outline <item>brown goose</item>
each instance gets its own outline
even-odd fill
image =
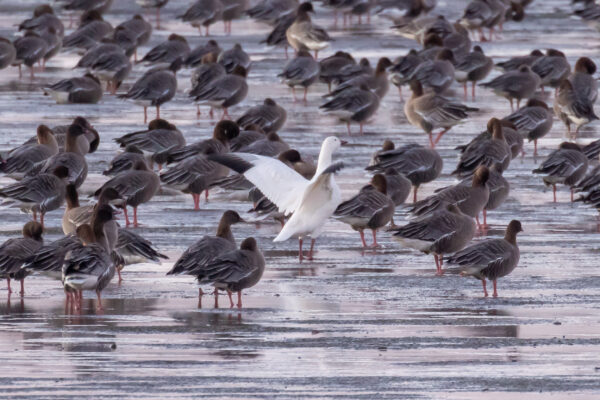
[[[444,208],[448,204],[453,204],[460,208],[463,213],[477,220],[478,227],[482,230],[482,226],[479,222],[478,217],[479,213],[483,210],[489,199],[489,189],[486,184],[489,178],[489,169],[485,166],[480,166],[475,171],[472,178],[471,186],[465,186],[458,184],[444,189],[414,204],[410,211],[415,217],[421,217]]]
[[[210,114],[212,118],[212,108],[220,108],[224,110],[221,119],[229,117],[228,108],[241,102],[246,98],[248,91],[248,85],[246,81],[247,71],[241,66],[236,66],[230,75],[228,74],[215,79],[208,85],[199,90],[195,90],[193,94],[194,101],[201,105],[209,105],[211,108]]]
[[[217,63],[221,64],[225,69],[227,73],[231,73],[237,66],[241,66],[247,71],[249,71],[252,63],[248,54],[242,48],[241,44],[237,43],[230,49],[223,51],[219,54],[217,59]]]
[[[66,180],[69,174],[68,169],[63,166],[60,166],[51,173],[39,174],[35,176],[26,178],[17,183],[5,187],[0,190],[0,197],[9,198],[16,201],[20,204],[21,209],[32,213],[35,222],[37,219],[37,213],[40,212],[40,222],[43,227],[44,223],[44,217],[47,212],[57,209],[62,205],[65,199],[66,187]]]
[[[233,308],[234,304],[232,297],[232,292],[237,292],[238,296],[237,307],[242,309],[242,290],[249,288],[257,284],[260,280],[263,274],[265,267],[265,259],[254,238],[251,237],[244,240],[240,245],[240,249],[228,252],[220,255],[211,260],[205,267],[206,273],[206,281],[213,282],[215,289],[227,290],[230,301],[230,307]]]
[[[223,3],[218,0],[198,0],[189,7],[183,15],[177,17],[186,22],[190,22],[191,25],[198,28],[200,35],[202,34],[201,27],[205,26],[205,36],[209,37],[209,26],[222,19]]]
[[[231,225],[238,223],[244,222],[237,212],[229,210],[224,212],[219,222],[216,235],[214,236],[204,236],[187,249],[175,263],[167,275],[176,275],[183,274],[196,276],[199,283],[206,283],[206,266],[217,256],[236,249],[235,240],[231,230]],[[215,304],[218,305],[218,289],[215,289]],[[202,298],[203,292],[199,287],[199,297]]]
[[[539,76],[531,70],[530,66],[524,65],[517,70],[507,72],[495,78],[489,82],[480,84],[479,86],[490,88],[498,95],[504,97],[510,101],[511,111],[514,111],[513,100],[517,99],[517,108],[521,107],[519,102],[523,99],[528,99],[532,97],[540,84],[541,80]]]
[[[150,201],[158,191],[160,187],[160,181],[158,176],[147,167],[146,163],[140,161],[135,164],[134,169],[119,174],[108,181],[99,189],[93,194],[97,198],[102,192],[108,188],[112,188],[116,190],[121,199],[112,201],[112,203],[123,208],[127,227],[130,223],[127,212],[127,206],[132,206],[134,211],[133,226],[138,227],[137,212],[137,207],[141,204]]]
[[[27,31],[24,36],[17,39],[12,43],[16,51],[16,55],[13,62],[19,67],[19,78],[22,78],[21,65],[23,64],[30,68],[30,78],[34,80],[34,64],[42,60],[47,51],[48,44],[40,35],[33,31]]]
[[[513,159],[517,157],[519,153],[522,153],[523,149],[523,137],[516,129],[512,122],[505,120],[499,120],[494,117],[489,120],[486,127],[486,130],[482,132],[474,138],[468,144],[455,147],[463,153],[470,150],[475,147],[479,146],[483,141],[490,140],[493,134],[494,125],[498,122],[500,123],[503,135],[511,151],[511,156]]]
[[[352,134],[350,127],[350,122],[357,122],[360,127],[359,134],[363,135],[363,126],[378,110],[380,103],[380,99],[377,94],[370,91],[367,85],[363,84],[358,87],[352,87],[345,90],[336,95],[330,100],[318,107],[319,108],[338,117],[342,121],[346,122],[347,126],[348,134]]]
[[[455,65],[455,78],[459,83],[463,83],[465,101],[467,98],[467,87],[468,81],[472,83],[471,97],[475,100],[475,87],[477,82],[486,78],[491,71],[494,65],[492,59],[484,54],[484,53],[480,46],[474,46],[473,51]]]
[[[520,256],[520,252],[516,240],[517,234],[523,231],[520,221],[512,220],[507,227],[504,238],[500,239],[491,239],[479,242],[460,251],[448,258],[449,264],[456,264],[460,266],[461,276],[472,276],[482,281],[484,296],[487,297],[488,293],[486,287],[486,279],[491,280],[494,288],[493,297],[498,297],[497,288],[497,279],[505,276],[509,274],[517,267]]]
[[[83,13],[80,19],[80,23],[79,28],[63,38],[62,49],[65,50],[87,51],[97,45],[101,40],[114,32],[111,24],[104,20],[101,14],[95,10],[91,10]]]
[[[417,202],[417,192],[420,185],[435,180],[440,174],[443,167],[443,161],[438,152],[432,149],[427,149],[417,144],[408,144],[396,149],[392,141],[386,140],[383,145],[382,150],[376,152],[370,165],[365,170],[383,172],[389,168],[393,168],[408,178],[411,182],[414,189],[413,202]]]
[[[19,179],[23,178],[26,172],[30,170],[35,164],[49,158],[59,152],[58,144],[53,134],[52,130],[45,125],[39,125],[37,129],[37,137],[35,138],[38,144],[30,144],[26,143],[10,151],[7,158],[4,160],[0,158],[0,171],[14,178]]]
[[[428,254],[433,253],[437,270],[436,275],[443,275],[443,255],[456,252],[464,248],[473,237],[476,231],[476,227],[472,217],[465,215],[455,204],[449,204],[422,219],[411,222],[404,226],[392,229],[394,239],[400,242],[402,246],[415,249]]]
[[[297,101],[296,96],[295,87],[298,86],[304,87],[304,94],[303,101],[307,102],[307,93],[308,87],[314,84],[318,80],[320,72],[320,64],[312,57],[308,51],[304,50],[297,51],[296,57],[288,62],[285,66],[283,71],[278,75],[292,90],[294,101]]]
[[[16,56],[16,50],[13,44],[7,39],[3,37],[0,37],[0,70],[4,69],[13,64],[15,60]]]
[[[65,79],[59,81],[47,87],[43,87],[44,95],[50,96],[55,100],[57,104],[96,104],[102,97],[103,91],[100,82],[97,77],[89,73],[81,77]]]
[[[278,132],[283,126],[286,120],[287,116],[286,110],[280,106],[271,98],[266,98],[262,105],[258,105],[250,108],[236,121],[241,128],[246,129],[250,126],[259,127],[263,132],[267,133]]]
[[[531,66],[537,59],[543,56],[543,53],[537,49],[532,51],[529,55],[524,56],[520,56],[514,57],[506,61],[500,62],[494,65],[504,72],[520,69],[519,68],[523,65]]]
[[[71,124],[54,126],[51,130],[58,145],[59,151],[60,152],[64,151],[67,133],[71,125],[79,125],[86,133],[77,137],[77,152],[80,154],[92,153],[96,151],[100,142],[100,137],[98,131],[83,117],[79,116],[74,118]],[[24,145],[34,144],[38,142],[37,136],[34,136],[24,142]]]
[[[462,153],[456,169],[451,173],[460,176],[470,176],[481,164],[489,167],[495,163],[501,163],[504,171],[510,164],[512,156],[511,149],[506,140],[503,134],[503,128],[500,120],[495,119],[492,125],[492,136],[488,139],[483,139],[468,145]]]
[[[121,172],[133,169],[133,166],[140,160],[145,161],[144,155],[143,151],[138,148],[134,145],[127,145],[123,152],[114,157],[110,162],[108,168],[102,172],[103,175],[110,176],[114,176]]]
[[[321,27],[312,23],[311,19],[308,13],[314,13],[314,9],[311,2],[305,2],[298,7],[295,21],[292,24],[286,31],[286,35],[289,45],[297,51],[306,50],[315,52],[315,59],[318,59],[318,52],[328,46],[331,39],[326,31]]]
[[[534,157],[537,156],[537,141],[548,133],[552,127],[553,123],[553,114],[545,102],[535,99],[529,99],[525,107],[523,107],[503,119],[509,121],[516,127],[518,133],[528,138],[529,142],[534,141]]]
[[[411,124],[424,130],[428,135],[431,148],[434,148],[444,134],[457,124],[468,116],[467,112],[474,111],[478,111],[478,108],[469,107],[459,103],[455,103],[435,93],[425,93],[419,81],[412,79],[410,85],[412,92],[412,97],[404,104],[404,112],[408,120]],[[433,129],[441,129],[434,141],[432,135]]]
[[[172,64],[175,60],[179,59],[181,63],[186,59],[190,52],[190,48],[185,37],[173,33],[168,37],[166,41],[161,43],[150,50],[138,63],[144,63],[155,66],[166,67]]]
[[[588,166],[588,159],[579,145],[569,142],[564,142],[560,144],[559,149],[552,152],[539,168],[533,170],[533,173],[538,173],[547,175],[542,179],[547,186],[551,185],[553,189],[553,201],[556,202],[556,184],[561,183],[570,186],[571,194],[571,201],[573,201],[573,187],[585,176]]]
[[[29,271],[21,268],[34,254],[38,250],[42,247],[43,243],[42,235],[43,231],[42,225],[34,221],[30,221],[25,224],[22,230],[23,237],[10,239],[4,242],[0,247],[0,278],[7,279],[7,286],[9,297],[12,292],[10,282],[11,278],[21,281],[21,296],[24,296],[24,280]]]
[[[540,85],[543,93],[546,85],[557,88],[564,79],[568,77],[571,71],[570,65],[566,58],[565,54],[555,49],[548,49],[545,56],[539,57],[531,66],[531,70],[539,76],[541,80]]]
[[[375,174],[369,184],[360,189],[359,193],[350,199],[343,202],[338,206],[333,215],[338,219],[348,224],[355,230],[359,232],[363,247],[367,247],[364,235],[364,229],[371,229],[373,236],[373,243],[372,247],[379,247],[376,238],[376,231],[381,228],[391,221],[395,209],[395,205],[391,198],[387,196],[387,182],[385,176],[381,174]]]
[[[182,64],[181,58],[176,58],[168,68],[157,67],[150,70],[137,80],[127,93],[117,96],[121,98],[131,99],[137,104],[141,105],[144,109],[144,123],[147,123],[147,107],[152,106],[156,106],[156,118],[160,118],[160,106],[169,101],[174,97],[177,89],[177,84],[176,73],[180,68]]]
[[[97,309],[102,310],[101,293],[115,275],[116,267],[106,246],[106,239],[103,233],[104,224],[112,220],[114,216],[112,206],[102,206],[97,212],[91,226],[87,224],[80,226],[77,230],[78,237],[82,240],[83,244],[75,247],[65,255],[64,263],[62,269],[62,280],[67,293],[74,292],[71,300],[78,303],[77,308],[82,308],[82,290],[95,290],[98,301]]]
[[[447,90],[454,81],[455,77],[454,58],[452,51],[445,48],[438,52],[434,60],[429,60],[422,63],[416,68],[410,78],[419,81],[422,87],[433,90],[436,93],[442,93]]]

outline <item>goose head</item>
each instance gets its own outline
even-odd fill
[[[331,164],[332,158],[332,154],[341,146],[348,143],[334,136],[330,136],[324,140],[321,149],[319,157],[317,171],[315,175],[316,176],[320,174],[320,172],[327,168]]]

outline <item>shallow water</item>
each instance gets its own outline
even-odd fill
[[[167,263],[126,266],[123,284],[111,283],[104,292],[105,312],[96,313],[94,295],[86,293],[82,315],[66,315],[61,284],[38,275],[26,278],[26,297],[7,297],[5,287],[0,288],[0,397],[15,398],[135,397],[140,398],[310,398],[561,399],[596,399],[600,390],[600,277],[597,271],[598,240],[596,211],[580,203],[570,204],[568,191],[561,187],[558,204],[551,203],[552,195],[530,171],[563,140],[565,128],[557,120],[550,134],[540,141],[541,156],[534,161],[530,145],[524,159],[515,159],[506,174],[512,188],[510,197],[500,209],[490,212],[488,237],[499,236],[510,219],[521,219],[525,232],[519,236],[521,259],[518,269],[499,281],[499,299],[483,298],[479,281],[451,275],[435,277],[432,257],[399,248],[384,231],[377,237],[383,248],[362,252],[358,234],[340,222],[330,221],[318,241],[315,262],[297,263],[297,242],[272,243],[280,227],[271,221],[233,226],[236,238],[256,237],[267,258],[267,269],[261,283],[244,293],[244,310],[229,310],[226,296],[220,296],[220,309],[214,309],[212,296],[205,296],[200,309],[193,278],[164,276],[184,249],[200,237],[213,232],[223,209],[234,209],[251,221],[250,204],[228,200],[226,193],[213,193],[199,212],[192,211],[191,196],[165,194],[140,207],[141,233],[171,258]],[[427,136],[406,122],[397,92],[393,86],[364,136],[347,137],[345,126],[316,111],[326,87],[320,84],[310,89],[308,104],[293,103],[290,91],[275,78],[284,66],[283,51],[258,44],[269,28],[244,19],[233,23],[234,36],[223,37],[221,23],[211,28],[223,49],[240,41],[254,60],[249,79],[251,93],[243,104],[230,110],[234,118],[269,95],[288,108],[288,121],[279,134],[292,146],[316,158],[322,138],[334,133],[351,142],[337,154],[349,164],[336,178],[347,198],[370,179],[363,169],[384,139],[427,144]],[[98,106],[59,106],[43,95],[39,87],[73,75],[76,56],[61,52],[32,83],[27,77],[19,82],[16,68],[0,72],[0,151],[13,147],[34,134],[37,124],[60,125],[80,114],[88,117],[103,137],[98,152],[88,156],[90,175],[82,190],[88,193],[105,179],[100,174],[117,150],[112,139],[142,127],[142,109],[107,94]],[[507,23],[500,41],[482,44],[484,51],[498,59],[551,46],[563,50],[573,64],[579,55],[597,56],[597,48],[587,44],[598,37],[596,32],[569,17],[567,1],[535,1],[524,24]],[[330,10],[317,9],[317,22],[329,28],[335,41],[322,57],[340,49],[349,50],[357,57],[400,56],[416,44],[392,34],[387,21],[374,17],[371,24],[334,30]],[[482,110],[446,135],[438,146],[445,163],[443,177],[421,189],[420,198],[451,182],[457,154],[454,148],[482,130],[490,117],[508,115],[509,104],[481,90],[474,104]],[[177,124],[190,143],[209,136],[214,124],[204,112],[199,122],[185,92],[189,87],[190,69],[179,73],[179,94],[160,111],[162,116]],[[173,32],[184,33],[192,45],[206,41],[194,29],[173,19],[188,2],[172,0],[163,12],[164,30],[156,31],[141,55]],[[0,4],[0,35],[11,36],[15,21],[25,19],[36,2],[10,0]],[[0,208],[0,241],[17,235],[28,217],[14,209]],[[140,9],[131,2],[117,2],[106,18],[116,24]],[[47,241],[60,237],[60,210],[47,214]],[[438,9],[455,19],[466,2],[440,0]],[[596,125],[582,129],[580,143],[587,143],[595,137]],[[140,75],[144,67],[137,66],[122,91]],[[404,222],[405,211],[397,209],[396,223]],[[2,176],[0,186],[11,182]]]

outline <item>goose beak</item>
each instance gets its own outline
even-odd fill
[[[342,140],[341,141],[341,145],[343,146],[348,145],[348,141]]]

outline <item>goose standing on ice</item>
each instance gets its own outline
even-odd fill
[[[312,260],[315,241],[322,231],[324,223],[334,212],[341,201],[341,195],[340,190],[333,178],[333,174],[344,167],[342,161],[332,163],[332,155],[344,142],[333,136],[324,139],[319,157],[316,173],[310,181],[280,161],[272,158],[245,153],[216,154],[209,155],[209,159],[223,164],[239,173],[243,174],[251,182],[271,201],[278,206],[279,210],[286,214],[293,214],[274,241],[278,242],[287,240],[291,237],[299,237],[299,260],[303,259],[302,248],[304,237],[311,236],[311,245],[308,259]]]

